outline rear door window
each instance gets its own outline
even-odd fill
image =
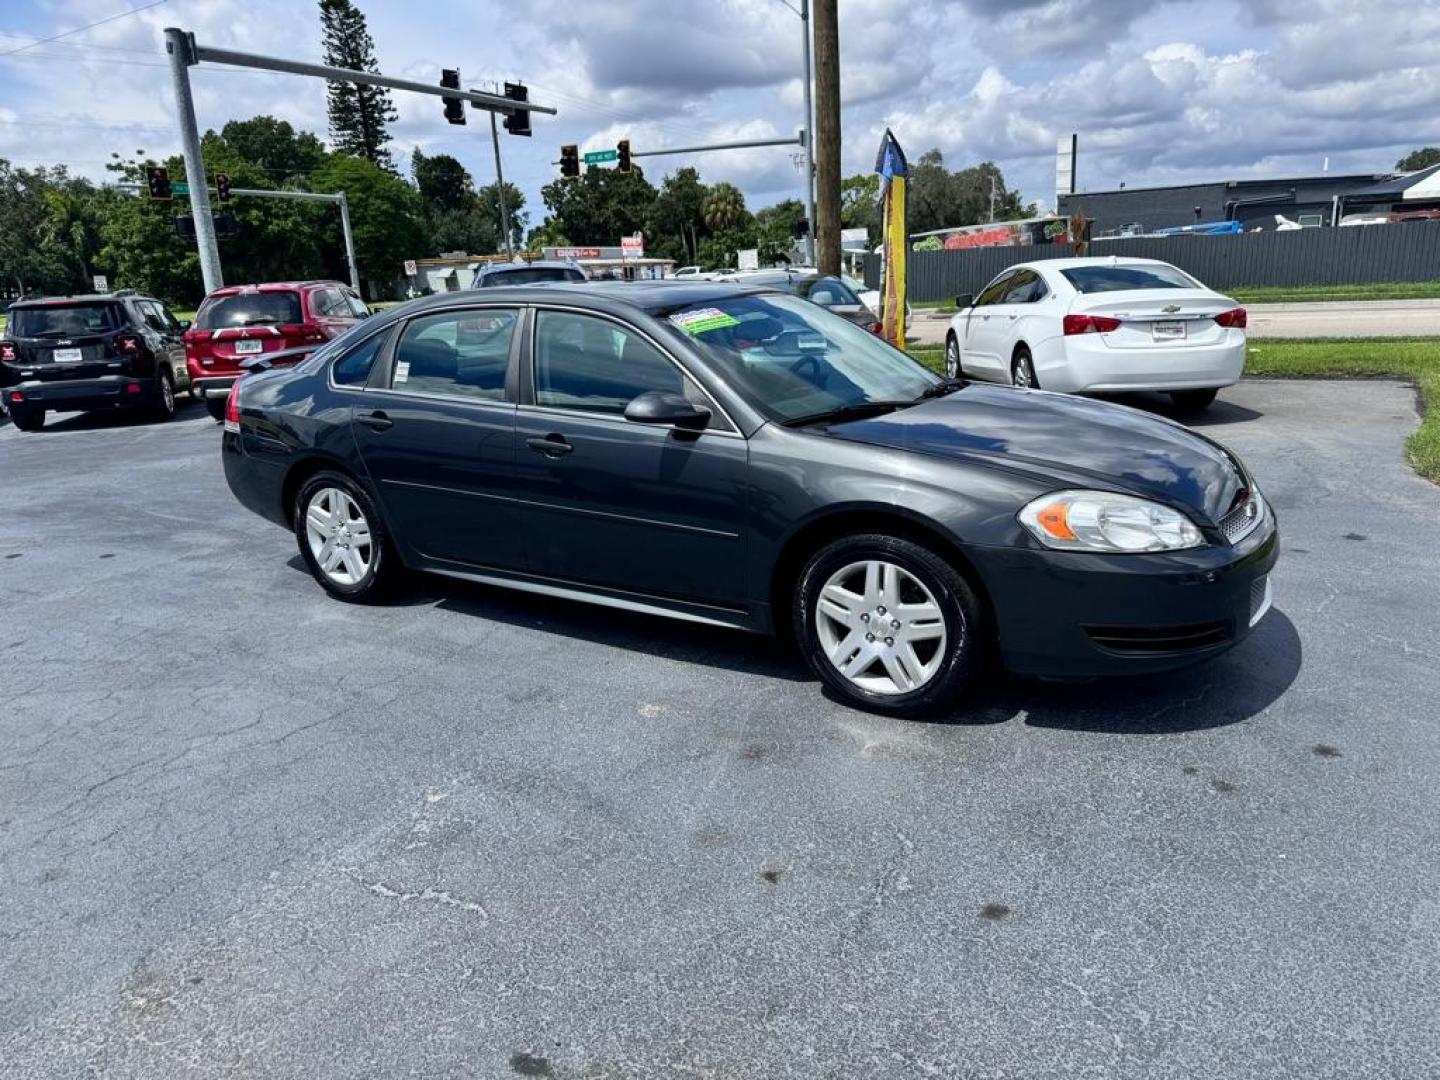
[[[122,317],[116,304],[108,302],[98,302],[34,307],[13,307],[9,313],[9,334],[16,338],[71,338],[113,331],[122,325]]]
[[[1163,264],[1108,264],[1065,269],[1060,272],[1079,293],[1088,294],[1116,291],[1167,289],[1189,289],[1204,288],[1201,284],[1175,267]]]
[[[1014,276],[1013,272],[1007,272],[998,277],[980,293],[975,302],[975,306],[983,306],[996,304],[1002,302],[1002,298],[1012,281]]]
[[[1034,270],[1019,270],[1012,279],[1002,302],[1011,304],[1030,303],[1043,298],[1048,291],[1043,280]]]
[[[406,324],[396,347],[390,388],[399,391],[427,393],[503,401],[512,340],[518,320],[518,308],[484,308],[445,312],[413,319]]]
[[[151,301],[138,301],[136,305],[142,314],[145,322],[150,328],[162,334],[170,333],[170,328],[158,303]]]
[[[298,292],[282,291],[271,291],[223,296],[206,302],[197,314],[196,329],[204,330],[261,325],[299,324],[303,322]]]

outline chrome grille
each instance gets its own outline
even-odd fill
[[[1248,498],[1222,518],[1219,524],[1223,534],[1229,542],[1233,544],[1244,538],[1260,523],[1264,515],[1263,499],[1256,495]]]

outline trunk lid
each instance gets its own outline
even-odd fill
[[[1239,305],[1205,289],[1144,289],[1083,295],[1077,298],[1071,308],[1071,313],[1107,316],[1121,320],[1121,328],[1099,335],[1106,346],[1117,349],[1166,349],[1211,346],[1224,342],[1228,330],[1215,322],[1215,316]]]
[[[6,362],[19,381],[54,382],[96,378],[125,371],[128,358],[115,347],[115,340],[126,333],[123,329],[123,315],[116,304],[109,302],[47,303],[30,306],[15,305],[8,315],[7,338],[15,347],[15,358]]]

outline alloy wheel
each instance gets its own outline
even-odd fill
[[[947,377],[952,378],[958,377],[960,369],[960,359],[957,339],[950,337],[946,340],[945,357],[945,372]]]
[[[173,414],[176,408],[174,387],[170,378],[162,373],[160,380],[161,402],[163,410],[166,415]]]
[[[1037,382],[1030,357],[1022,353],[1015,361],[1013,371],[1013,382],[1015,386],[1022,388],[1034,388]]]
[[[943,611],[928,587],[915,575],[892,561],[868,560],[849,564],[831,575],[819,594],[815,611],[816,633],[825,655],[841,675],[862,689],[878,695],[906,694],[924,687],[937,674],[947,653],[947,630]]]
[[[322,487],[309,500],[305,513],[306,537],[317,567],[334,583],[350,586],[360,583],[369,572],[375,557],[375,548],[370,526],[356,502],[345,491],[335,487]]]

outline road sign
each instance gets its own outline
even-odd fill
[[[415,260],[404,260],[403,266],[405,275],[413,278],[417,273],[417,265]]]
[[[108,280],[106,276],[97,274],[93,276],[92,280],[94,292],[99,293],[105,293],[109,292]]]
[[[618,158],[618,151],[614,149],[584,153],[583,160],[586,165],[616,161]]]
[[[188,183],[175,181],[170,184],[171,193],[178,195],[189,195],[189,190]]]

